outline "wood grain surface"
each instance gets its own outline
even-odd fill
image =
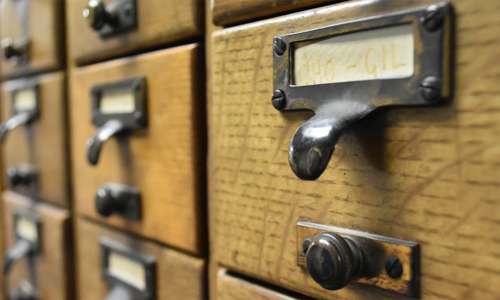
[[[205,151],[205,130],[204,71],[202,53],[198,45],[192,44],[133,57],[109,62],[73,70],[71,78],[71,96],[70,101],[74,196],[78,213],[121,228],[190,252],[201,256],[206,250]],[[148,122],[147,128],[133,131],[130,136],[119,139],[113,137],[103,145],[98,165],[92,166],[87,162],[86,141],[98,130],[91,121],[90,89],[93,85],[119,81],[145,75],[147,88]],[[142,197],[142,221],[133,221],[114,215],[108,218],[101,217],[96,211],[94,204],[95,192],[106,183],[122,183],[139,189]]]
[[[111,230],[79,217],[77,224],[77,239],[79,240],[77,254],[77,277],[79,299],[104,299],[111,289],[101,276],[101,250],[99,244],[100,239],[105,236],[114,241],[122,244],[144,255],[155,257],[156,261],[156,287],[157,299],[206,299],[206,264],[205,260],[189,256],[154,243],[132,238],[117,231]]]
[[[174,0],[157,0],[137,1],[138,9],[137,13],[138,21],[137,29],[112,37],[101,39],[98,35],[88,24],[82,14],[89,0],[72,0],[66,2],[69,56],[80,64],[86,64],[127,54],[133,52],[163,45],[169,43],[199,36],[203,33],[204,23],[204,10],[203,1],[195,0],[180,1]],[[106,5],[116,0],[102,0]]]
[[[500,280],[500,167],[500,92],[497,81],[500,77],[498,23],[499,2],[484,0],[451,1],[455,11],[455,50],[453,99],[449,104],[432,108],[395,109],[378,111],[350,127],[342,136],[327,169],[319,179],[311,182],[299,180],[292,172],[287,160],[290,139],[297,128],[312,116],[311,112],[280,113],[271,106],[273,37],[280,34],[292,33],[371,16],[422,6],[436,1],[352,1],[214,32],[212,43],[211,80],[212,88],[209,105],[209,195],[212,260],[231,269],[307,295],[319,298],[381,298],[398,296],[359,284],[351,284],[339,291],[330,292],[321,288],[297,266],[296,225],[299,220],[371,232],[381,235],[414,241],[421,244],[421,290],[423,299],[498,299]]]
[[[12,212],[14,208],[21,209],[39,216],[41,224],[42,252],[36,259],[36,277],[37,283],[36,287],[42,299],[75,299],[74,286],[72,232],[69,211],[42,203],[34,204],[31,199],[9,191],[5,191],[2,195],[3,199],[4,211],[5,245],[7,250],[14,245],[17,240],[14,234],[14,218]],[[22,258],[13,265],[10,273],[6,275],[6,294],[17,290],[19,281],[23,279],[29,281],[28,267],[26,258]]]
[[[213,0],[211,6],[214,24],[222,26],[233,24],[273,15],[286,12],[294,11],[305,8],[333,2],[339,2],[340,0],[334,1],[336,0],[241,0],[237,1],[231,0]]]
[[[7,61],[1,56],[1,71],[4,78],[9,77],[25,75],[31,73],[47,72],[63,68],[65,64],[64,37],[64,17],[64,2],[60,0],[32,0],[28,1],[6,0],[0,1],[0,39],[10,37],[15,41],[26,37],[30,39],[29,63],[17,66]],[[27,6],[27,12],[21,12],[23,6]]]
[[[224,269],[220,269],[217,278],[217,294],[216,296],[218,300],[244,300],[248,299],[257,300],[287,300],[306,299],[302,296],[290,296],[249,281],[233,276]]]
[[[21,126],[8,133],[3,148],[3,175],[9,167],[16,167],[24,163],[28,163],[36,166],[39,172],[38,197],[50,203],[64,207],[70,207],[69,190],[69,154],[67,136],[66,78],[64,72],[58,72],[35,77],[8,81],[3,83],[1,87],[1,109],[2,121],[6,120],[12,116],[12,91],[17,89],[36,84],[38,85],[40,106],[39,119],[27,126]]]

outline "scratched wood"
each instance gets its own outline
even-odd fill
[[[339,1],[329,0],[249,0],[242,0],[238,1],[230,0],[213,0],[211,6],[213,13],[213,22],[217,25],[227,25],[278,14],[285,12],[293,11],[319,5]]]
[[[74,284],[72,235],[70,213],[68,210],[57,208],[53,206],[41,203],[34,205],[30,199],[15,193],[8,191],[4,191],[2,195],[4,208],[4,226],[5,246],[7,250],[17,242],[14,232],[14,218],[12,212],[13,209],[18,209],[38,215],[41,223],[41,233],[42,253],[37,257],[35,261],[37,289],[40,294],[40,298],[47,299],[74,299],[75,295]],[[9,274],[5,275],[6,294],[19,289],[19,281],[24,280],[30,281],[30,277],[26,258],[22,258],[13,265]]]
[[[256,283],[247,281],[244,279],[233,276],[227,273],[223,268],[218,271],[217,282],[217,292],[216,299],[221,300],[244,300],[248,299],[259,300],[289,300],[306,299],[301,295],[292,295],[284,294],[279,291],[276,291],[267,287],[262,286]]]
[[[157,0],[137,1],[137,18],[138,22],[137,29],[116,36],[103,39],[89,26],[82,14],[89,0],[72,0],[66,2],[67,7],[66,11],[68,34],[69,56],[79,64],[86,64],[151,48],[158,47],[165,44],[188,39],[202,35],[204,22],[203,9],[203,1],[195,0],[180,1],[174,0]],[[116,1],[114,0],[102,0],[105,5]]]
[[[0,2],[0,39],[11,37],[15,41],[19,39],[26,38],[30,38],[29,63],[21,65],[14,65],[1,57],[2,73],[3,77],[9,77],[49,71],[63,68],[65,64],[64,37],[64,2],[60,0],[31,0],[27,1],[11,0],[4,0]]]
[[[206,252],[205,171],[205,109],[204,92],[202,53],[198,44],[190,44],[137,56],[75,69],[70,77],[70,113],[74,198],[78,213],[120,228],[167,244],[201,256]],[[148,124],[146,128],[132,131],[129,135],[120,139],[113,137],[103,145],[98,165],[93,166],[88,163],[86,151],[86,142],[98,129],[91,121],[90,91],[93,86],[132,78],[145,75],[147,90]],[[95,209],[94,198],[98,189],[106,183],[119,183],[138,188],[141,194],[142,218],[138,221],[131,221],[116,214],[107,218],[100,216]]]
[[[370,115],[347,130],[341,139],[327,169],[319,179],[311,182],[298,180],[292,172],[287,161],[289,142],[296,129],[312,116],[311,112],[280,113],[271,106],[272,80],[272,41],[276,35],[296,32],[420,6],[434,1],[387,1],[352,1],[219,31],[213,34],[211,65],[211,94],[209,98],[209,193],[212,260],[231,269],[307,295],[319,298],[362,298],[393,297],[397,295],[358,284],[351,284],[339,291],[330,292],[322,289],[297,266],[296,222],[302,220],[328,225],[361,230],[420,243],[422,255],[421,290],[423,299],[498,299],[500,280],[500,154],[500,92],[497,81],[500,77],[498,23],[499,1],[452,1],[456,15],[453,102],[440,107],[384,110]]]
[[[69,190],[69,164],[67,134],[66,85],[66,78],[64,72],[57,72],[38,76],[4,82],[1,86],[2,99],[1,103],[2,113],[2,122],[12,117],[12,91],[37,84],[38,88],[40,105],[39,118],[28,126],[21,126],[9,132],[3,145],[3,175],[9,167],[15,167],[27,163],[37,167],[39,174],[38,191],[36,196],[46,201],[59,206],[70,207]]]
[[[156,261],[156,299],[200,299],[206,299],[206,260],[193,257],[159,245],[151,242],[130,237],[122,233],[101,226],[93,222],[81,218],[77,219],[77,238],[79,242],[77,248],[77,278],[79,299],[104,299],[110,291],[110,286],[101,278],[101,251],[99,241],[103,236],[128,247],[142,254],[154,257]]]

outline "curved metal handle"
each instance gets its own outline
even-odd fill
[[[21,125],[27,124],[27,123],[31,121],[31,114],[28,112],[19,112],[0,125],[0,141],[3,143],[5,140],[7,133],[12,130]]]
[[[98,163],[100,152],[103,145],[105,141],[106,141],[112,136],[124,130],[125,128],[124,124],[117,120],[110,120],[100,127],[94,135],[87,142],[87,157],[90,164],[95,165]]]
[[[110,293],[108,294],[104,300],[132,300],[133,298],[131,294],[126,288],[119,284],[115,285],[117,286],[114,286]]]
[[[33,243],[30,242],[26,240],[21,239],[10,249],[7,251],[4,257],[3,272],[5,274],[9,273],[10,270],[12,266],[15,262],[28,254],[32,251],[34,250],[33,247]]]
[[[351,123],[360,119],[375,109],[374,105],[363,103],[359,103],[352,101],[337,101],[329,104],[320,106],[315,109],[316,115],[311,118],[299,127],[292,138],[289,149],[289,163],[294,173],[300,178],[304,180],[314,180],[318,178],[326,168],[339,140],[344,128]]]
[[[298,128],[293,137],[290,143],[289,152],[289,163],[294,173],[300,178],[304,180],[314,180],[318,178],[326,168],[331,156],[335,149],[338,140],[347,123],[344,120],[336,118],[330,118],[320,115],[315,115]]]

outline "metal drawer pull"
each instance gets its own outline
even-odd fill
[[[14,218],[14,229],[17,240],[16,244],[5,253],[3,267],[3,273],[5,274],[9,273],[14,263],[20,259],[27,256],[32,258],[42,252],[41,251],[41,223],[38,216],[21,210],[13,210]],[[28,263],[33,263],[32,259]],[[34,273],[30,275],[34,278]]]
[[[146,81],[144,77],[129,79],[114,83],[94,86],[91,91],[92,109],[92,120],[95,125],[99,127],[97,131],[87,142],[87,159],[90,164],[95,165],[98,163],[102,147],[104,143],[113,136],[127,132],[132,129],[136,129],[145,127],[147,123],[146,100]]]
[[[117,120],[110,120],[97,130],[97,131],[87,142],[87,153],[88,161],[93,165],[97,165],[99,158],[101,149],[105,141],[106,141],[111,137],[124,130],[125,128],[124,124]]]
[[[94,29],[99,35],[102,38],[110,37],[133,29],[137,27],[137,7],[136,0],[119,0],[105,6],[101,0],[90,0],[83,12],[83,15],[90,27]]]
[[[97,191],[95,198],[95,206],[97,211],[101,216],[108,217],[115,213],[120,215],[128,219],[138,220],[141,216],[141,197],[138,189],[119,184],[106,184]]]
[[[21,125],[26,125],[31,123],[38,119],[39,113],[39,93],[38,86],[35,84],[29,82],[21,88],[16,89],[11,92],[13,116],[4,122],[0,124],[0,142],[4,142],[8,133]]]
[[[424,7],[340,24],[303,32],[277,36],[274,40],[273,66],[274,90],[271,103],[279,111],[310,110],[316,112],[314,116],[298,128],[290,142],[289,153],[289,164],[296,175],[303,180],[315,180],[324,172],[343,130],[350,124],[355,122],[380,107],[387,106],[429,106],[441,103],[450,96],[450,76],[449,71],[450,57],[451,6],[445,2]]]
[[[0,46],[2,50],[2,54],[5,59],[11,61],[13,64],[18,65],[26,63],[29,61],[29,57],[30,41],[29,39],[22,39],[14,42],[12,38],[5,38],[0,41]]]

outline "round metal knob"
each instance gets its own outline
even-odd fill
[[[110,189],[106,187],[101,187],[97,192],[95,198],[95,204],[97,212],[101,215],[107,217],[111,215],[114,212],[115,208],[115,201],[114,197],[113,197]]]
[[[0,43],[2,50],[3,56],[7,59],[9,59],[17,55],[18,55],[18,51],[15,49],[13,41],[11,38],[3,38]]]
[[[307,267],[310,275],[319,285],[328,290],[337,290],[347,285],[353,276],[355,276],[360,268],[361,262],[361,253],[359,248],[355,241],[349,238],[345,238],[333,233],[319,233],[312,241],[307,249],[306,256]]]
[[[9,186],[12,188],[16,187],[20,185],[28,185],[35,181],[37,174],[35,169],[30,167],[9,167],[7,171],[7,175]]]
[[[88,23],[94,30],[99,30],[106,24],[114,25],[115,19],[114,14],[107,11],[105,6],[101,0],[90,0],[87,5],[87,6],[83,12],[83,15],[86,19]]]

